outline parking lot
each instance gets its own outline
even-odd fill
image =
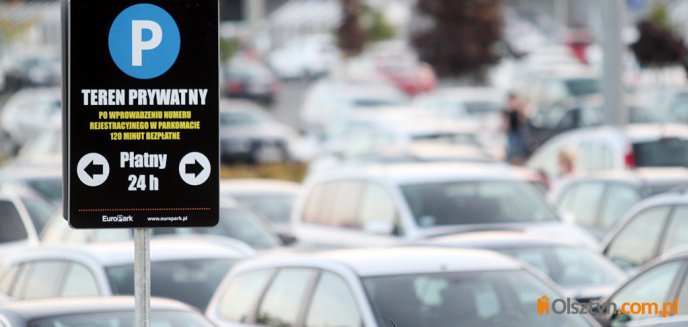
[[[0,1],[0,327],[135,326],[135,237],[134,228],[116,228],[139,220],[138,212],[150,211],[150,279],[152,326],[381,327],[506,326],[688,326],[688,102],[685,5],[682,1],[621,1],[620,49],[611,49],[597,21],[610,16],[606,6],[590,2],[523,0],[485,1],[263,0],[247,3],[239,20],[224,17],[234,1],[220,1],[219,101],[205,99],[208,91],[178,78],[179,88],[150,89],[122,84],[107,92],[109,71],[128,74],[110,43],[93,46],[110,49],[100,81],[97,72],[77,72],[106,86],[83,91],[83,105],[97,108],[104,119],[90,122],[94,135],[120,133],[101,143],[67,132],[62,123],[71,119],[63,102],[60,1]],[[107,152],[113,144],[131,145],[131,151],[117,152],[118,165],[93,152],[63,168],[67,144],[87,144]],[[140,78],[155,83],[175,74],[202,80],[207,61],[180,73],[174,67],[187,59],[183,13],[170,12],[181,28],[181,55],[170,73]],[[219,179],[218,225],[184,224],[217,197],[205,187]],[[104,209],[89,222],[69,211],[72,201],[122,204],[122,208]],[[195,134],[217,110],[218,140],[195,138]],[[132,193],[149,194],[166,209],[157,211],[133,200]],[[602,62],[608,51],[618,51],[621,70],[615,72]],[[134,178],[120,184],[107,178],[119,170],[130,169]],[[138,40],[145,59],[157,29],[149,26],[150,40]],[[218,142],[218,166],[201,153]],[[165,171],[178,175],[185,184],[167,183]],[[167,123],[154,135],[139,126]],[[70,192],[69,183],[80,183],[82,193]],[[190,139],[199,140],[188,149],[180,146]],[[101,198],[100,186],[113,191]],[[179,160],[174,151],[190,152]]]

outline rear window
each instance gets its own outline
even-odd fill
[[[12,242],[22,240],[28,238],[28,233],[14,204],[9,201],[0,201],[0,221],[2,221],[2,228],[0,228],[0,243]]]
[[[671,139],[664,139],[656,141],[637,143],[633,144],[633,148],[635,163],[636,167],[667,167],[671,166],[688,167],[688,140],[678,139],[673,138]]]

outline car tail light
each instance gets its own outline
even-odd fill
[[[635,166],[635,159],[633,151],[629,148],[624,156],[624,163],[627,169],[628,168],[634,168]]]
[[[242,87],[240,82],[238,81],[229,81],[228,86],[228,91],[231,92],[237,92],[241,91]]]

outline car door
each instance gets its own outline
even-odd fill
[[[616,304],[618,310],[624,309],[629,311],[629,306],[633,303],[656,303],[660,306],[666,302],[672,302],[676,296],[685,277],[686,271],[686,266],[684,262],[680,260],[674,260],[662,263],[640,273],[627,282],[616,291],[606,302]],[[648,323],[656,319],[662,319],[661,315],[653,314],[634,314],[630,313],[625,315],[616,313],[609,322],[614,326],[633,326]],[[627,304],[625,308],[623,304]]]
[[[627,221],[621,229],[613,235],[610,241],[608,242],[604,252],[609,259],[622,268],[628,270],[640,266],[644,264],[658,255],[667,221],[672,209],[671,205],[660,205],[647,208],[637,213]]]

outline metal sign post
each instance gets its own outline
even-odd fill
[[[151,292],[150,257],[150,229],[146,228],[134,228],[135,254],[135,326],[140,327],[151,327],[151,308],[150,304]]]

